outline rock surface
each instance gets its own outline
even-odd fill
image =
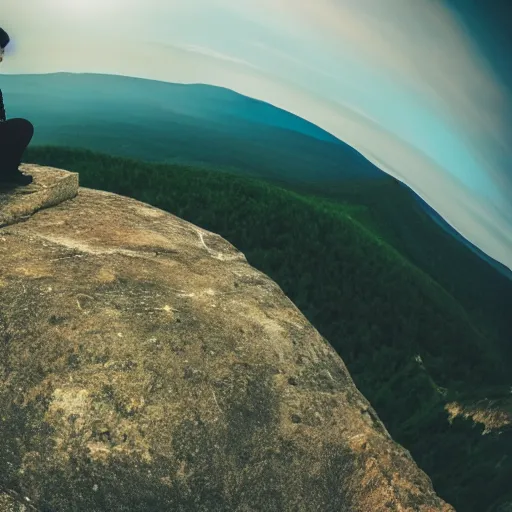
[[[139,201],[78,186],[77,174],[30,165],[24,169],[34,176],[33,193],[21,195],[19,190],[0,197],[0,205],[10,205],[0,235],[0,511],[14,510],[75,511],[361,511],[449,511],[454,510],[435,495],[429,478],[417,467],[407,451],[392,440],[368,402],[356,388],[342,360],[272,280],[250,266],[239,251],[221,237]]]
[[[0,227],[25,220],[38,210],[52,206],[76,196],[78,189],[78,173],[72,173],[67,171],[39,166],[36,168],[36,176],[33,183],[27,186],[17,187],[7,192],[0,188]],[[24,172],[31,174],[33,167],[24,163],[21,168]]]

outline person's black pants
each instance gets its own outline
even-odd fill
[[[34,128],[31,122],[25,119],[19,118],[14,118],[0,123],[0,182],[5,181],[11,176],[17,172],[24,152],[32,139],[34,132]]]

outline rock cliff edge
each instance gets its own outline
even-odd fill
[[[272,280],[249,265],[243,254],[224,239],[161,210],[127,197],[79,187],[77,173],[25,164],[25,170],[34,176],[33,184],[0,195],[0,511],[42,510],[49,511],[321,511],[453,511],[434,493],[430,480],[414,463],[407,451],[393,441],[367,400],[357,390],[342,360]]]

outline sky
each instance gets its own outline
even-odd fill
[[[124,75],[181,83],[202,83],[222,86],[280,107],[318,125],[355,148],[380,168],[407,184],[465,237],[490,256],[512,269],[512,94],[501,71],[508,63],[493,56],[491,24],[470,24],[467,20],[479,18],[463,8],[463,0],[316,0],[312,1],[278,0],[0,0],[0,24],[13,38],[5,61],[0,68],[1,73],[93,72]]]

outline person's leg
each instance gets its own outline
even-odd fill
[[[3,182],[7,180],[7,176],[5,172],[12,164],[9,162],[10,158],[10,153],[11,137],[10,128],[7,122],[0,122],[0,182]]]
[[[19,181],[23,184],[27,184],[31,182],[32,178],[28,176],[24,176],[18,169],[24,152],[33,137],[34,129],[33,125],[27,119],[15,118],[0,124],[0,181]]]
[[[29,144],[33,136],[34,128],[31,122],[25,119],[17,118],[10,119],[4,123],[4,132],[2,135],[6,138],[4,148],[5,154],[1,158],[1,164],[5,171],[10,172],[17,172],[24,152]]]
[[[0,176],[3,170],[6,166],[3,159],[8,158],[8,149],[10,144],[10,140],[9,127],[7,122],[0,122]]]

